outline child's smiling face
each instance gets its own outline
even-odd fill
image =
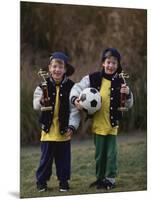
[[[112,56],[107,58],[106,58],[102,64],[102,65],[104,68],[105,73],[109,75],[110,75],[114,74],[117,70],[118,66],[118,62],[117,58],[116,58]]]
[[[63,61],[59,59],[54,59],[50,62],[49,67],[49,71],[55,81],[61,81],[65,72],[66,72],[64,61]]]

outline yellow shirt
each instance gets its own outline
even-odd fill
[[[94,114],[92,124],[92,132],[101,135],[107,135],[109,134],[113,135],[117,135],[118,126],[114,127],[111,126],[110,121],[110,95],[111,81],[104,78],[102,80],[101,90],[100,88],[100,94],[102,99],[102,103],[101,108],[99,111]]]
[[[59,93],[60,87],[58,86],[56,86],[56,97],[55,106],[53,119],[49,133],[44,133],[46,132],[42,130],[41,135],[41,141],[65,141],[70,140],[70,138],[66,136],[64,135],[66,134],[62,135],[60,134],[59,125],[59,116],[58,118],[59,114]]]

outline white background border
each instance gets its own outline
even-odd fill
[[[20,12],[19,8],[20,4],[20,1],[14,0],[2,0],[0,6],[0,56],[1,60],[0,65],[0,94],[1,92],[0,101],[0,123],[1,127],[0,136],[0,199],[5,200],[5,199],[9,200],[19,198],[19,189],[20,167]],[[151,49],[149,44],[151,44],[151,6],[149,0],[95,0],[92,4],[92,0],[76,0],[76,4],[74,0],[66,0],[62,1],[56,0],[42,1],[42,0],[38,2],[64,3],[71,4],[104,6],[113,7],[138,8],[148,9],[148,79],[148,134],[147,138],[148,142],[148,190],[141,192],[133,192],[111,193],[105,194],[83,195],[78,196],[78,195],[73,196],[49,197],[51,199],[65,199],[67,200],[72,198],[74,200],[93,199],[114,200],[123,199],[121,200],[138,199],[149,199],[149,195],[151,194],[151,175],[150,171],[151,165],[150,144],[151,138],[150,134],[151,128],[151,123],[149,123],[150,115],[150,109],[151,95],[150,82],[149,80],[151,76],[151,61],[149,55],[151,53]],[[48,198],[36,198],[36,200],[44,199],[48,199]]]

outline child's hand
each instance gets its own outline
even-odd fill
[[[122,84],[121,87],[120,92],[123,93],[127,94],[128,96],[129,92],[129,88],[126,84]]]
[[[44,105],[44,97],[42,95],[42,98],[40,100],[40,104],[43,105]]]
[[[40,104],[43,105],[45,104],[44,96],[42,96],[40,100]],[[50,97],[48,97],[48,100],[50,100]]]
[[[65,134],[70,140],[73,134],[73,131],[69,128],[68,127],[66,134]]]
[[[83,108],[80,104],[80,99],[78,97],[76,100],[75,98],[74,104],[78,110],[82,110]]]

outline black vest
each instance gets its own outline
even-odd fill
[[[69,97],[70,91],[74,84],[74,82],[69,79],[65,78],[60,84],[59,101],[59,122],[60,133],[63,134],[66,132],[68,125],[70,108],[69,107]],[[48,94],[50,98],[50,103],[52,107],[52,110],[50,111],[45,111],[41,112],[40,120],[39,120],[41,124],[41,128],[47,133],[49,132],[52,122],[53,118],[55,105],[56,93],[56,86],[54,81],[49,78],[47,80],[48,90]]]
[[[117,110],[120,105],[120,92],[121,84],[125,83],[124,82],[122,78],[119,78],[118,74],[115,74],[112,79],[111,81],[111,85],[110,102],[110,122],[112,127],[114,127],[118,125],[119,123],[119,121],[122,117],[122,112]],[[90,82],[90,86],[95,88],[99,91],[100,91],[103,75],[103,73],[101,72],[96,72],[94,73],[89,75]]]

